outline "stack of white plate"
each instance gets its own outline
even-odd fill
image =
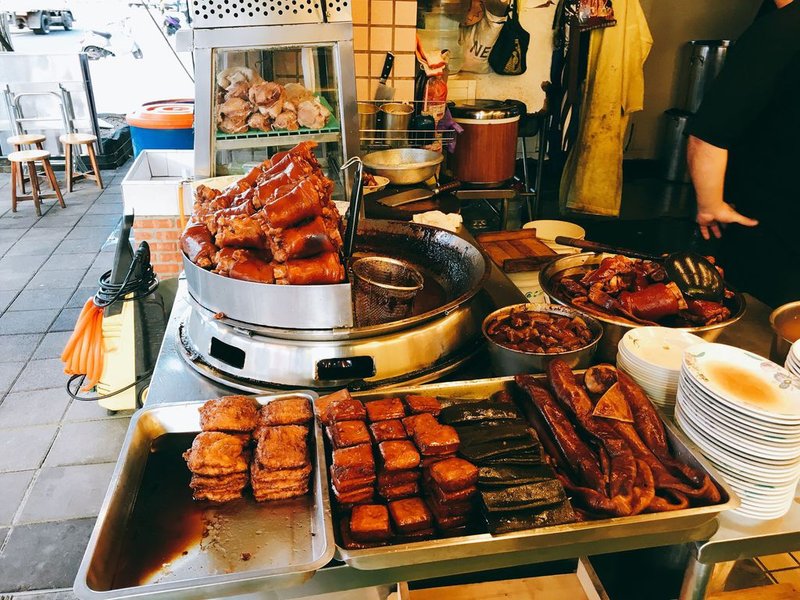
[[[686,349],[703,341],[700,337],[683,331],[662,327],[639,327],[630,330],[623,337],[618,345],[617,366],[630,375],[645,391],[653,403],[661,407],[663,411],[672,416],[674,410],[683,356]]]
[[[677,424],[717,469],[739,496],[742,503],[736,512],[752,518],[766,520],[783,516],[791,506],[800,475],[800,379],[773,362],[740,349],[720,344],[702,343],[687,349],[683,360],[675,414]]]
[[[793,343],[787,357],[785,364],[786,369],[800,378],[800,340]]]

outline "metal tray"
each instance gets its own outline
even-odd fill
[[[204,537],[193,541],[168,564],[159,569],[142,585],[113,589],[113,580],[120,566],[129,526],[152,448],[157,441],[175,439],[175,435],[199,432],[199,408],[202,402],[163,405],[139,411],[132,420],[104,501],[76,578],[74,590],[79,598],[90,600],[118,598],[164,598],[197,599],[260,592],[303,584],[332,559],[335,551],[322,434],[319,424],[315,423],[311,453],[313,465],[313,494],[289,501],[256,503],[252,497],[217,506],[209,505],[202,513]],[[256,398],[263,404],[277,398],[301,395],[313,402],[318,396],[313,392],[302,391]]]
[[[707,535],[707,525],[722,511],[736,508],[740,502],[731,489],[708,462],[700,454],[694,445],[666,419],[663,419],[673,451],[678,458],[692,466],[704,470],[723,491],[723,500],[719,504],[670,512],[649,514],[554,526],[499,535],[482,534],[388,546],[361,550],[349,550],[336,545],[336,558],[357,569],[376,570],[509,552],[528,551],[570,545],[575,547],[575,555],[581,554],[580,545],[619,538],[638,536],[648,536],[650,546],[658,546],[658,534],[668,534],[683,530],[687,532],[686,542],[698,539],[692,532]],[[513,377],[504,377],[399,388],[383,391],[357,393],[352,395],[364,401],[413,394],[431,395],[460,401],[481,400],[500,390],[514,388]]]

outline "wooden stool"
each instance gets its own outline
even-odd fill
[[[33,199],[37,216],[41,216],[40,199],[57,196],[61,208],[66,208],[65,204],[49,160],[50,154],[47,150],[35,150],[26,150],[10,153],[7,158],[10,162],[12,167],[12,175],[11,179],[12,189],[12,212],[17,212],[17,201]],[[17,178],[24,165],[27,165],[31,178],[31,195],[17,193]],[[53,190],[53,194],[43,194],[40,189],[38,179],[36,175],[36,162],[41,162]]]
[[[97,139],[96,135],[83,133],[68,133],[60,136],[59,140],[64,145],[65,151],[65,167],[68,192],[73,192],[73,181],[84,178],[94,180],[100,189],[103,189],[103,184],[94,149],[94,144]],[[89,159],[92,167],[92,171],[88,172],[73,173],[73,145],[78,145],[78,155],[80,155],[80,145],[86,145],[88,150]]]
[[[25,146],[32,146],[39,150],[43,150],[43,143],[46,139],[44,135],[38,134],[20,134],[7,138],[7,143],[13,147],[15,152],[21,151],[26,149]],[[25,186],[26,182],[30,180],[24,176],[23,170],[20,168],[19,175],[19,182],[23,193],[26,193]]]

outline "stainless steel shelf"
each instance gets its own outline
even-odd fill
[[[214,141],[216,150],[233,150],[268,147],[295,145],[303,141],[307,141],[312,140],[319,143],[340,141],[342,137],[339,131],[325,133],[313,132],[306,133],[290,132],[285,135],[280,135],[260,136],[254,135],[248,137],[245,133],[242,137],[234,138],[218,138]]]

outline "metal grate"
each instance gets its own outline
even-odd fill
[[[349,4],[349,0],[195,0],[191,0],[191,8],[193,16],[193,28],[210,28],[319,23],[324,22],[322,11],[325,2],[332,4]],[[347,6],[347,20],[350,20],[350,10]]]

